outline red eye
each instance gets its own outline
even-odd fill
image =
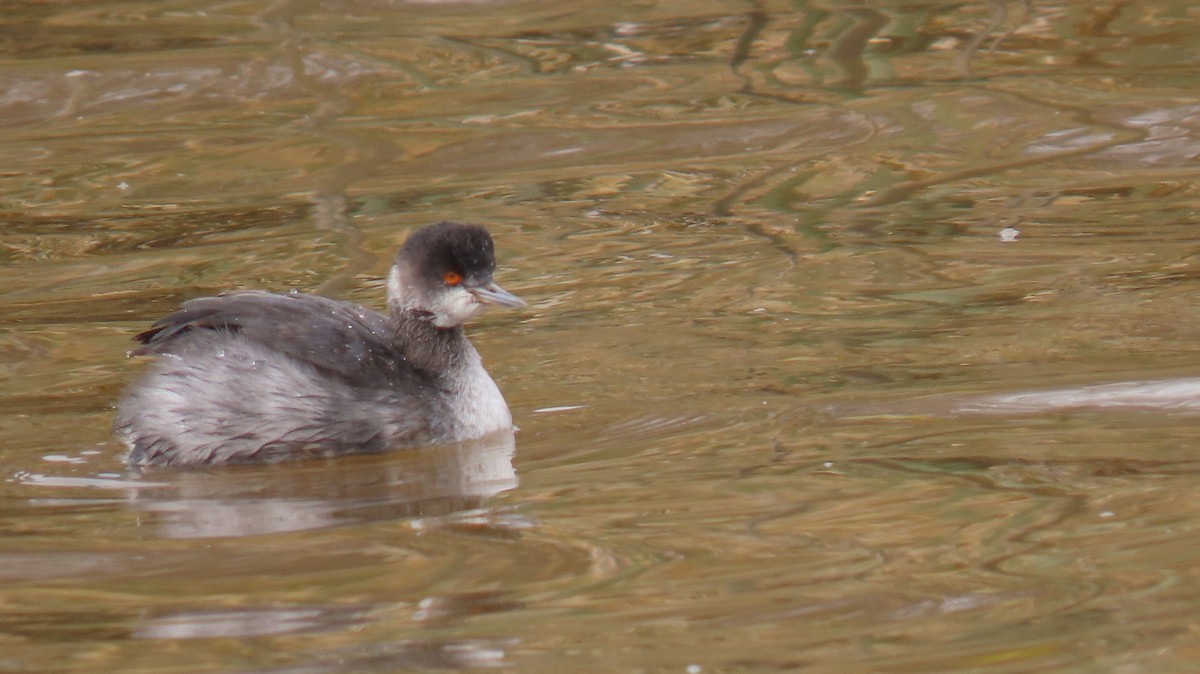
[[[443,275],[443,280],[447,285],[454,286],[459,285],[463,279],[462,275],[454,271],[446,271]]]

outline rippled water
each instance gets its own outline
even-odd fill
[[[6,2],[0,20],[0,533],[0,671],[360,672],[497,667],[519,671],[1189,672],[1200,657],[1200,535],[1196,228],[1200,223],[1200,12],[1190,3],[600,3],[181,0],[170,2]],[[127,474],[108,432],[113,402],[140,366],[124,357],[131,335],[186,298],[244,287],[322,292],[381,307],[386,263],[411,226],[446,218],[489,222],[500,247],[502,283],[531,302],[529,310],[485,316],[471,331],[521,426],[516,439],[266,467]]]

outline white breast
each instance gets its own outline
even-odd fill
[[[462,440],[478,437],[499,430],[512,430],[512,419],[508,407],[499,389],[484,367],[478,353],[471,347],[471,351],[457,380],[452,386],[455,399],[453,405],[457,423],[456,440]]]

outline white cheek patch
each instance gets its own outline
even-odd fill
[[[398,267],[393,266],[389,272],[387,283],[389,305],[396,309],[417,309],[433,313],[433,324],[440,328],[449,328],[461,325],[469,321],[484,311],[486,306],[462,286],[438,288],[433,293],[421,293],[417,288],[406,285],[402,274]]]
[[[442,293],[427,309],[434,314],[434,325],[441,328],[455,327],[465,323],[482,313],[486,307],[475,298],[469,291],[461,287],[453,287]]]
[[[406,304],[405,289],[402,282],[399,268],[394,265],[390,268],[387,280],[387,295],[390,301],[394,301],[396,305],[403,306]]]

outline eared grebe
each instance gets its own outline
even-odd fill
[[[397,446],[466,440],[513,427],[508,406],[461,327],[490,304],[518,308],[526,303],[492,282],[495,261],[492,237],[479,225],[443,222],[414,231],[399,250],[387,279],[388,316],[353,304],[294,292],[283,294],[249,291],[191,300],[134,338],[141,343],[130,355],[157,354],[149,372],[125,393],[118,405],[114,430],[130,446],[129,465],[192,465],[255,462],[378,451]]]

